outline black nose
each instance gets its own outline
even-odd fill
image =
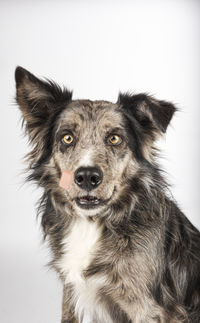
[[[96,188],[102,181],[103,176],[102,172],[99,168],[95,167],[79,167],[81,168],[77,169],[74,175],[74,180],[77,185],[83,189],[88,190],[86,191],[91,191],[91,190]]]

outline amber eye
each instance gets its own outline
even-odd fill
[[[68,144],[68,145],[72,143],[74,139],[72,135],[70,134],[66,134],[63,138],[63,140],[62,138],[63,143]]]
[[[113,145],[119,145],[122,141],[121,137],[117,135],[111,135],[109,138],[109,143]]]

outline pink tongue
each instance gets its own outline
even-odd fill
[[[65,170],[65,172],[64,170],[60,179],[59,186],[66,190],[69,188],[73,181],[73,173],[72,173],[69,171]]]

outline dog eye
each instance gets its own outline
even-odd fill
[[[62,138],[62,142],[65,144],[70,145],[73,141],[74,139],[72,135],[71,134],[67,134]]]
[[[112,135],[108,138],[109,144],[115,145],[119,145],[122,141],[121,137],[117,135]]]

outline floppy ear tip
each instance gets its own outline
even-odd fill
[[[170,122],[174,114],[178,109],[175,107],[173,103],[164,101],[160,101],[160,106],[164,113],[160,116],[160,124],[162,125],[162,129],[164,133],[165,133]]]

